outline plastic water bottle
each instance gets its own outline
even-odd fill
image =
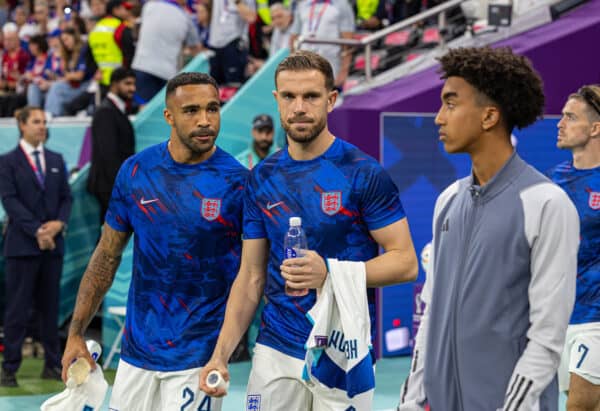
[[[89,376],[91,370],[91,366],[85,358],[81,357],[70,365],[67,371],[67,379],[66,386],[69,388],[73,388],[86,382]],[[97,362],[102,352],[100,344],[93,340],[87,340],[86,343],[87,348],[92,358]]]
[[[302,227],[302,221],[300,217],[291,217],[289,220],[289,228],[284,238],[284,259],[300,257],[304,255],[304,250],[308,249],[307,241],[305,233]],[[295,289],[291,288],[286,285],[285,288],[285,294],[292,296],[303,296],[308,294],[309,290],[307,289]]]

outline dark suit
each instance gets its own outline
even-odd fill
[[[87,187],[88,191],[96,197],[99,202],[101,210],[101,222],[103,221],[107,210],[113,187],[119,168],[126,159],[135,153],[135,141],[133,128],[126,114],[122,113],[118,108],[109,98],[105,98],[94,114],[91,127],[92,141],[92,150],[91,165],[88,178]]]
[[[6,286],[6,305],[4,325],[5,345],[3,368],[15,372],[21,364],[21,348],[25,335],[31,307],[34,303],[41,316],[41,324],[40,337],[44,346],[46,365],[50,367],[60,366],[60,349],[58,337],[58,316],[59,286],[62,269],[64,249],[63,235],[59,233],[55,238],[56,249],[41,251],[36,238],[36,232],[44,222],[55,220],[60,220],[66,224],[70,215],[72,200],[65,164],[60,154],[44,149],[46,169],[43,187],[38,180],[24,151],[18,145],[16,149],[0,157],[0,196],[8,218],[4,242],[4,247]]]

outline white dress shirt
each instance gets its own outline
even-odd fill
[[[21,137],[19,144],[21,148],[27,156],[29,161],[32,165],[36,166],[36,161],[35,157],[33,153],[36,150],[40,152],[39,158],[42,167],[42,171],[45,176],[46,172],[46,166],[44,152],[44,147],[42,142],[36,147],[35,147],[26,141]]]

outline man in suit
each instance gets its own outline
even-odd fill
[[[96,197],[100,205],[101,210],[100,221],[102,223],[107,210],[114,182],[121,164],[129,157],[135,153],[135,141],[133,127],[126,114],[127,103],[131,101],[136,90],[135,74],[131,69],[117,68],[112,72],[109,92],[94,114],[91,127],[92,131],[92,155],[87,187],[88,191]]]
[[[42,109],[35,107],[25,107],[16,115],[21,138],[16,148],[0,157],[0,197],[8,218],[4,244],[6,295],[6,305],[4,321],[5,348],[0,379],[0,386],[11,387],[18,386],[15,375],[21,363],[21,349],[26,333],[32,302],[41,316],[40,336],[45,352],[45,363],[41,378],[60,379],[60,348],[58,334],[59,283],[62,271],[64,248],[63,231],[70,215],[72,200],[65,163],[61,155],[43,147],[47,136],[45,115]]]

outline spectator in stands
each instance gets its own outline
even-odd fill
[[[81,16],[85,19],[88,33],[91,32],[96,23],[106,15],[106,2],[103,0],[91,0],[89,3],[89,11],[86,7],[85,12],[82,12]],[[86,3],[84,2],[82,5]]]
[[[48,79],[52,81],[62,76],[61,50],[61,46],[60,35],[61,33],[59,29],[57,29],[48,34],[47,38],[48,48],[48,64],[45,70],[45,74]]]
[[[61,155],[44,148],[47,133],[45,115],[41,108],[25,107],[16,115],[21,138],[19,144],[14,150],[0,157],[0,197],[8,218],[4,244],[6,287],[6,305],[4,321],[4,358],[0,379],[0,386],[11,387],[18,386],[15,375],[21,364],[21,349],[26,333],[31,308],[34,304],[42,318],[40,334],[44,346],[45,362],[41,378],[60,380],[60,348],[58,334],[59,281],[62,271],[64,247],[63,230],[69,218],[72,201],[64,160]]]
[[[8,22],[9,14],[9,6],[6,1],[7,0],[0,0],[0,27],[4,26],[4,24]]]
[[[211,76],[220,84],[242,84],[245,79],[245,71],[248,60],[248,24],[252,23],[257,19],[255,0],[234,0],[230,1],[214,1],[212,7],[209,40],[209,46],[214,50],[215,54],[210,61]]]
[[[19,37],[22,38],[29,38],[29,34],[25,30],[21,30],[26,26],[29,14],[25,7],[19,4],[13,11],[12,16],[12,21],[17,25],[18,29]]]
[[[193,21],[184,8],[186,0],[177,0],[169,1],[153,0],[145,3],[142,9],[140,33],[132,66],[136,73],[137,94],[143,101],[147,102],[159,91],[164,87],[168,79],[176,75],[178,68],[178,59],[184,46],[188,47],[191,53],[195,54],[201,50],[200,40],[197,29]]]
[[[272,31],[269,55],[272,56],[281,49],[286,47],[290,47],[291,30],[292,20],[292,14],[289,8],[282,3],[278,2],[271,5],[270,11],[273,29]]]
[[[55,116],[60,116],[66,114],[65,105],[78,96],[81,92],[86,90],[90,80],[93,76],[95,69],[89,66],[94,66],[93,62],[90,62],[90,55],[87,45],[83,44],[79,34],[76,30],[69,28],[62,32],[60,36],[61,44],[61,69],[63,76],[51,85],[46,97],[45,110]]]
[[[291,30],[293,43],[298,36],[328,38],[344,38],[349,39],[353,37],[354,25],[354,15],[348,0],[306,0],[297,5]],[[304,43],[300,49],[313,51],[326,58],[332,66],[335,79],[334,84],[336,88],[341,88],[348,75],[352,56],[349,48],[332,45],[325,45]]]
[[[17,31],[17,27],[15,23],[10,22],[3,25],[3,44],[2,63],[0,77],[0,89],[3,93],[0,103],[0,116],[13,116],[14,110],[26,104],[26,99],[23,93],[22,86],[22,78],[30,58],[28,53],[21,47]]]
[[[123,0],[110,0],[106,7],[106,16],[99,21],[89,35],[88,39],[89,47],[97,66],[101,73],[100,85],[103,98],[108,91],[109,86],[111,82],[111,75],[113,70],[118,67],[130,67],[132,62],[135,50],[134,42],[131,28],[128,27],[124,21],[129,16],[128,9],[131,9],[132,5]]]
[[[49,66],[48,61],[48,44],[44,35],[39,34],[31,37],[29,41],[29,51],[33,57],[30,61],[25,73],[25,79],[27,83],[27,105],[38,107],[43,107],[45,96],[50,84],[46,75],[46,71]]]
[[[56,17],[50,19],[49,13],[48,4],[44,2],[39,1],[35,2],[33,20],[25,25],[21,30],[25,33],[30,36],[37,34],[46,34],[58,28],[60,19]]]
[[[208,48],[208,41],[210,28],[211,10],[211,4],[207,2],[199,2],[196,6],[196,14],[198,27],[198,31],[200,39],[201,44],[203,48]]]
[[[386,4],[385,0],[353,0],[353,10],[356,16],[356,27],[359,30],[374,31],[381,29],[385,21],[387,24],[386,15]]]
[[[91,123],[92,145],[92,155],[87,186],[88,191],[95,196],[100,205],[100,222],[103,223],[115,180],[121,164],[129,157],[135,153],[135,141],[133,127],[127,116],[127,104],[131,102],[136,89],[135,73],[130,69],[120,67],[111,72],[110,89],[107,95],[95,112]]]
[[[246,150],[240,153],[236,158],[240,163],[249,169],[251,169],[257,164],[269,155],[276,151],[278,148],[274,146],[273,142],[274,132],[274,125],[272,117],[266,114],[260,114],[253,119],[252,126],[252,142],[250,147]]]

